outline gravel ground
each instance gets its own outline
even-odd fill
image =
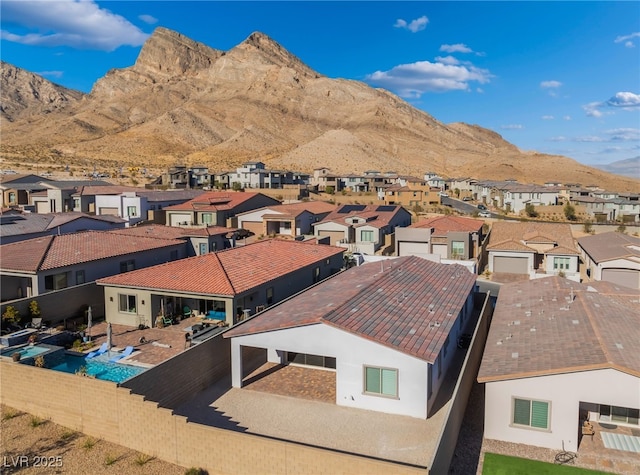
[[[185,473],[187,469],[145,455],[118,445],[84,435],[53,423],[13,409],[3,405],[0,409],[2,416],[0,426],[0,473],[7,475],[16,473],[25,474],[90,474],[94,475],[111,474],[179,475]]]

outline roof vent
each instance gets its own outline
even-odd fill
[[[530,317],[532,313],[531,310],[527,310],[526,312],[525,310],[525,316]]]
[[[410,335],[414,335],[416,332],[416,330],[412,328],[409,332]]]
[[[620,343],[615,343],[616,347],[621,350],[623,349],[623,345]]]
[[[497,345],[502,345],[503,341],[502,343],[502,340],[498,340],[497,343]]]
[[[519,308],[523,305],[520,303],[516,303],[515,307],[516,306],[518,308]]]
[[[517,359],[519,355],[519,353],[517,352],[512,352],[511,356],[513,359]]]
[[[533,326],[530,330],[530,332],[536,332],[536,328],[534,327]]]
[[[572,324],[577,325],[579,324],[579,320],[575,319],[573,321],[572,319]]]

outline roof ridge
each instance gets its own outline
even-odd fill
[[[232,290],[234,295],[238,293],[229,275],[228,274],[226,269],[219,256],[217,252],[214,252],[215,259],[217,260],[224,274],[224,275]]]
[[[39,261],[36,267],[37,270],[41,270],[41,267],[48,254],[49,251],[55,239],[59,237],[61,235],[51,235],[48,243],[45,250],[44,251],[40,257]]]

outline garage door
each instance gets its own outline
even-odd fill
[[[399,242],[399,256],[409,256],[414,255],[429,254],[429,244],[424,242]]]
[[[640,271],[629,269],[602,269],[601,280],[613,283],[619,285],[635,289],[640,289]]]
[[[40,214],[50,213],[49,205],[47,202],[36,202],[36,212]]]
[[[118,216],[118,208],[116,207],[101,207],[100,209],[99,207],[98,215],[107,215]]]
[[[331,241],[331,244],[334,245],[338,243],[341,239],[344,239],[345,235],[346,234],[342,231],[326,231],[320,230],[319,232],[319,236],[329,236]]]
[[[433,254],[439,255],[442,259],[446,259],[447,257],[447,244],[433,244]]]
[[[170,225],[173,226],[188,225],[192,222],[192,218],[190,214],[181,214],[171,213],[170,216]]]
[[[264,234],[264,226],[262,221],[257,222],[253,221],[242,221],[241,223],[241,227],[246,230],[253,232],[255,235],[259,236]]]
[[[517,257],[495,256],[494,259],[493,272],[500,273],[528,274],[528,259],[525,257]]]

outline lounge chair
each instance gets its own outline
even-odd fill
[[[109,362],[116,362],[123,358],[132,354],[134,350],[133,346],[128,346],[121,352],[123,353],[118,354],[110,359]]]
[[[86,355],[85,359],[89,359],[103,354],[107,352],[108,351],[108,347],[107,342],[104,342],[100,347],[99,349],[91,352]]]

